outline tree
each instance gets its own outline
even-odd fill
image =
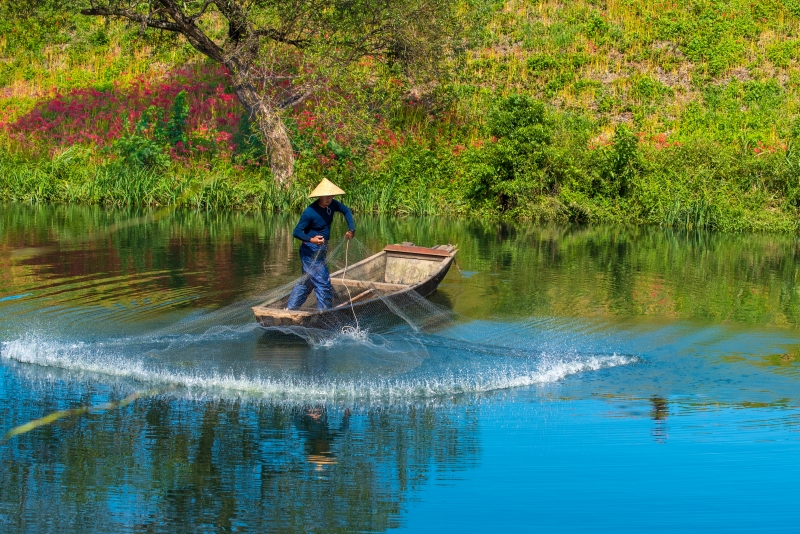
[[[235,94],[263,135],[273,175],[279,183],[285,184],[293,173],[294,155],[282,116],[289,109],[331,85],[338,76],[367,55],[406,75],[412,74],[417,80],[435,71],[452,44],[454,33],[454,2],[447,0],[29,0],[21,9],[29,9],[31,4],[50,13],[56,10],[77,10],[84,15],[126,20],[139,26],[141,36],[147,31],[172,32],[183,36],[195,49],[229,69]]]

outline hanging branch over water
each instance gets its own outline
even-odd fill
[[[149,30],[181,34],[197,51],[228,68],[235,93],[251,118],[257,123],[269,153],[272,174],[280,184],[286,184],[293,173],[294,157],[292,146],[282,117],[286,110],[331,87],[337,78],[360,59],[366,57],[388,64],[399,73],[412,74],[416,81],[434,72],[451,47],[456,26],[454,12],[457,3],[438,0],[183,0],[31,0],[11,9],[21,16],[29,16],[31,6],[43,16],[58,11],[78,11],[84,15],[126,20],[140,26],[140,37]]]

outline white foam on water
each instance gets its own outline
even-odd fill
[[[636,363],[640,359],[629,355],[540,354],[535,357],[469,361],[465,368],[434,371],[417,370],[395,377],[376,377],[357,372],[345,377],[335,376],[310,377],[288,374],[265,376],[260,373],[227,373],[214,369],[183,369],[167,366],[155,360],[148,363],[145,357],[137,358],[114,353],[114,344],[76,342],[69,343],[30,336],[1,343],[0,359],[65,371],[73,378],[85,378],[89,374],[93,380],[108,378],[139,382],[150,388],[183,388],[190,394],[264,398],[294,402],[352,400],[383,402],[397,402],[415,399],[490,392],[497,390],[551,383],[575,374]]]
[[[383,334],[373,333],[367,328],[344,327],[338,330],[328,330],[302,327],[282,326],[276,326],[267,328],[257,327],[264,332],[276,332],[297,337],[304,340],[311,349],[328,349],[351,345],[356,345],[383,353],[402,353],[408,351],[411,346],[417,349],[424,349],[423,345],[415,336],[405,336],[400,340],[395,338],[391,341],[387,341],[387,336]]]

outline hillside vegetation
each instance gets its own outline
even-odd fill
[[[70,15],[16,23],[0,20],[0,198],[17,201],[190,206],[207,208],[294,209],[305,204],[307,187],[326,175],[349,192],[345,200],[357,210],[417,214],[445,214],[537,220],[642,223],[737,230],[797,231],[800,201],[800,123],[796,119],[800,96],[800,0],[656,2],[639,0],[552,2],[469,0],[459,6],[465,32],[464,45],[438,83],[419,86],[394,76],[391,68],[365,59],[350,86],[335,88],[341,99],[310,98],[286,117],[298,159],[294,186],[281,190],[269,176],[258,137],[232,93],[225,70],[206,61],[179,39],[152,34],[143,41],[136,26]]]

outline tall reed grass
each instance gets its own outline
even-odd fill
[[[288,187],[278,186],[267,171],[240,170],[231,165],[219,165],[214,169],[184,167],[177,164],[160,170],[90,161],[82,150],[75,148],[50,159],[29,160],[0,152],[0,200],[36,204],[51,204],[55,203],[101,205],[112,207],[183,207],[203,210],[208,209],[258,210],[284,212],[299,211],[311,202],[307,195],[311,187],[309,180],[299,180]],[[341,182],[349,192],[342,200],[360,212],[388,214],[397,213],[412,215],[435,215],[444,211],[421,194],[410,202],[397,196],[393,188],[354,182]]]

